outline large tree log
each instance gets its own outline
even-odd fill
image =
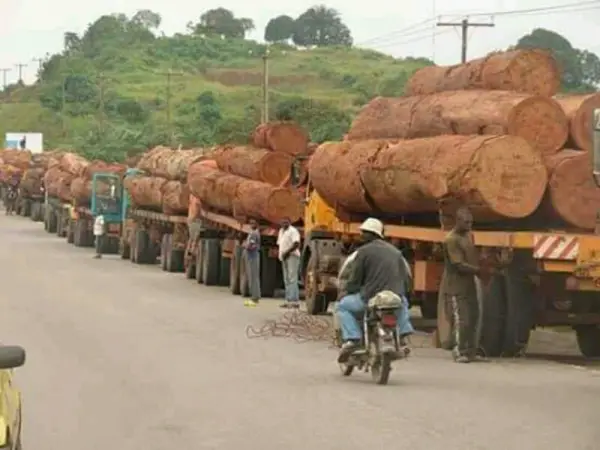
[[[592,133],[591,133],[594,109],[600,108],[600,93],[592,93],[594,94],[572,95],[563,95],[555,97],[556,101],[561,105],[569,121],[569,146],[592,152]]]
[[[20,186],[22,192],[26,197],[34,195],[42,195],[43,178],[46,171],[43,167],[36,167],[28,169],[24,172],[19,186]]]
[[[254,146],[261,148],[266,148],[275,151],[295,155],[305,153],[309,143],[309,135],[299,125],[293,122],[285,121],[271,122],[259,125],[252,134],[251,139]]]
[[[4,163],[14,167],[16,167],[23,171],[30,167],[32,157],[32,153],[27,150],[5,149],[0,152],[0,157]]]
[[[124,175],[127,169],[127,166],[123,164],[113,163],[109,163],[102,161],[98,160],[94,160],[87,165],[79,175],[90,180],[94,174],[101,173],[110,173],[122,176]]]
[[[237,217],[252,218],[277,224],[287,217],[294,223],[302,218],[303,209],[301,199],[297,192],[286,188],[277,187],[254,180],[250,180],[212,168],[205,164],[197,163],[191,165],[188,174],[188,183],[192,194],[201,200],[203,205],[218,211]]]
[[[204,157],[209,149],[176,150],[165,147],[156,147],[143,155],[137,164],[137,168],[152,176],[161,177],[171,180],[185,181],[187,176],[188,167],[193,162]]]
[[[92,181],[85,177],[78,177],[73,179],[70,186],[71,193],[72,199],[79,205],[88,205],[90,201],[92,194]]]
[[[558,92],[561,77],[557,62],[548,51],[536,49],[520,50],[490,54],[483,58],[473,60],[463,64],[448,66],[428,66],[415,72],[406,85],[405,91],[407,95],[418,95],[429,94],[437,92],[472,89],[501,90],[513,91],[550,97]]]
[[[0,163],[0,181],[3,183],[9,183],[18,184],[18,181],[22,178],[23,170],[18,167],[13,166],[9,164]]]
[[[465,135],[497,135],[508,134],[522,137],[545,154],[554,154],[562,148],[568,137],[568,122],[565,114],[559,104],[550,98],[504,91],[473,91],[462,91],[444,92],[431,95],[399,98],[389,98],[377,97],[364,106],[354,121],[348,134],[348,139],[399,138],[407,139],[450,134]]]
[[[538,207],[545,191],[547,178],[546,170],[539,154],[522,138],[511,136],[443,136],[437,137],[402,141],[393,146],[379,141],[348,141],[322,144],[312,157],[309,166],[312,184],[319,194],[332,206],[356,213],[371,213],[378,210],[382,212],[402,215],[437,212],[441,203],[450,200],[469,206],[478,221],[490,221],[502,218],[522,218],[532,213]]]
[[[573,150],[564,150],[545,161],[549,174],[548,188],[543,204],[545,212],[550,212],[567,223],[575,227],[590,230],[595,229],[596,217],[600,204],[600,190],[595,184],[592,173],[593,170],[589,153]]]
[[[275,185],[281,185],[289,176],[293,161],[293,157],[288,154],[254,147],[244,146],[236,147],[225,147],[217,151],[211,156],[216,162],[220,170],[243,177]]]
[[[72,201],[72,196],[70,188],[72,182],[75,177],[72,173],[62,170],[59,164],[48,169],[44,176],[44,185],[49,196],[58,198],[66,202]]]
[[[83,157],[77,154],[73,153],[65,153],[60,160],[60,166],[63,171],[71,174],[74,176],[79,176],[85,169],[89,165],[89,161]]]
[[[125,188],[130,196],[132,205],[137,208],[154,210],[162,212],[163,202],[162,188],[169,181],[160,177],[138,176],[133,176],[131,177],[126,177],[124,181]]]
[[[187,185],[178,181],[169,181],[162,185],[162,212],[169,215],[182,215],[187,214],[189,206],[190,191]]]

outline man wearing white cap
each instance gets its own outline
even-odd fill
[[[365,243],[351,257],[349,263],[342,271],[350,270],[349,277],[344,287],[346,294],[337,304],[336,314],[341,330],[341,336],[344,341],[338,362],[345,362],[350,355],[358,346],[362,337],[362,330],[358,319],[364,312],[368,300],[380,292],[389,290],[403,297],[404,305],[398,312],[399,333],[403,339],[414,332],[408,314],[408,307],[406,296],[410,289],[411,279],[411,273],[410,268],[401,251],[384,240],[383,224],[380,220],[373,218],[367,218],[360,227],[362,239]]]

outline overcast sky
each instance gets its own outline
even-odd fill
[[[0,28],[0,68],[14,68],[9,75],[11,81],[17,77],[16,63],[28,63],[24,71],[26,83],[34,79],[37,63],[31,60],[61,50],[64,31],[74,31],[80,33],[100,15],[121,12],[130,15],[140,9],[150,9],[161,14],[163,21],[162,30],[167,34],[184,31],[187,21],[195,21],[206,10],[220,6],[230,9],[238,16],[253,18],[257,30],[249,37],[262,40],[264,27],[270,18],[284,13],[295,17],[318,2],[311,0],[296,0],[287,7],[279,0],[257,0],[250,2],[243,0],[207,0],[200,2],[185,0],[106,0],[100,2],[88,2],[73,0],[1,0],[0,12],[5,20]],[[351,30],[356,44],[377,49],[395,56],[425,56],[434,59],[437,64],[453,64],[460,60],[460,38],[458,29],[439,28],[435,31],[432,26],[410,27],[434,16],[444,15],[443,19],[461,20],[457,13],[495,12],[562,5],[576,2],[576,0],[455,0],[428,0],[397,2],[386,0],[372,0],[368,2],[349,2],[345,0],[328,0],[325,4],[338,10]],[[469,34],[469,57],[481,56],[492,50],[504,48],[535,27],[543,27],[562,33],[575,46],[600,53],[600,42],[597,31],[600,23],[600,0],[595,2],[583,1],[582,5],[566,11],[500,16],[495,17],[495,28],[473,28]],[[490,21],[485,17],[471,17],[475,21]]]

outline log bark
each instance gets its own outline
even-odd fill
[[[25,171],[21,180],[20,185],[21,191],[27,196],[38,195],[42,194],[43,178],[46,171],[42,166],[38,168],[31,168]]]
[[[30,167],[32,156],[31,152],[27,150],[5,149],[0,152],[0,157],[4,163],[14,167],[16,167],[23,171]]]
[[[162,186],[162,212],[169,215],[187,215],[189,206],[190,191],[187,185],[178,181],[169,181]]]
[[[313,186],[328,204],[355,213],[367,213],[380,212],[402,215],[437,212],[441,204],[449,201],[469,206],[478,221],[491,221],[503,218],[522,218],[535,211],[542,199],[546,187],[547,175],[543,162],[537,151],[521,138],[512,136],[443,136],[402,141],[394,145],[380,141],[350,141],[322,144],[311,158],[309,169]]]
[[[252,136],[252,144],[257,147],[270,149],[274,151],[295,155],[305,153],[309,143],[309,135],[299,125],[293,122],[285,121],[271,122],[259,125],[255,130]]]
[[[588,230],[594,230],[597,212],[600,205],[600,189],[596,186],[592,174],[592,164],[588,153],[574,150],[564,150],[545,161],[549,174],[548,189],[544,201],[544,210],[551,213],[565,222],[575,227]]]
[[[131,177],[126,177],[124,181],[125,188],[130,196],[132,205],[138,208],[158,211],[162,211],[163,203],[162,187],[169,181],[162,177],[139,176],[133,176]]]
[[[22,176],[23,170],[18,167],[13,166],[9,164],[2,163],[0,166],[0,181],[4,183],[18,183]]]
[[[85,205],[89,204],[92,194],[92,181],[86,177],[78,177],[73,179],[70,186],[71,195],[74,201],[79,205]]]
[[[593,146],[591,133],[594,109],[600,108],[600,93],[592,93],[594,94],[572,95],[556,96],[555,99],[562,107],[569,121],[569,140],[568,144],[570,147],[577,148],[591,152]]]
[[[72,173],[62,170],[60,165],[56,165],[47,170],[44,176],[44,184],[49,196],[58,198],[66,202],[72,201],[72,196],[70,188],[72,182],[75,177]]]
[[[116,174],[122,176],[124,175],[127,169],[127,166],[123,164],[113,163],[108,163],[100,160],[96,160],[89,163],[83,170],[80,175],[85,178],[90,179],[97,173],[109,173]]]
[[[217,151],[211,156],[216,162],[220,170],[243,177],[275,185],[281,185],[289,176],[293,161],[293,157],[285,153],[278,152],[247,146],[238,146],[236,147],[225,147]]]
[[[290,189],[277,187],[254,180],[250,180],[215,169],[203,164],[196,163],[189,167],[188,181],[191,193],[199,199],[203,205],[220,212],[245,219],[252,218],[265,221],[275,224],[279,223],[286,217],[295,223],[302,218],[303,210],[301,199],[297,192]]]
[[[445,91],[476,89],[513,91],[550,97],[557,93],[560,86],[561,75],[556,61],[549,51],[537,49],[519,50],[489,54],[488,56],[470,61],[465,64],[449,66],[429,66],[421,69],[414,73],[407,83],[405,91],[406,95],[422,95]]]
[[[83,157],[74,153],[65,153],[60,160],[60,166],[63,171],[71,174],[75,177],[80,175],[85,169],[89,165],[89,161]]]
[[[172,149],[165,147],[156,147],[143,155],[140,159],[137,165],[138,169],[142,170],[151,176],[161,177],[170,180],[186,181],[188,168],[191,163],[203,157],[210,150],[206,149],[178,150]]]
[[[568,136],[568,122],[565,114],[559,104],[550,98],[504,91],[472,91],[443,92],[431,95],[399,98],[376,98],[364,106],[354,121],[348,134],[349,140],[381,138],[400,138],[407,139],[451,134],[462,135],[497,135],[508,134],[522,137],[545,154],[557,153],[564,145]]]

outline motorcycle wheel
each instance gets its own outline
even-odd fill
[[[391,355],[379,352],[376,343],[372,342],[370,346],[370,354],[375,356],[373,357],[370,369],[372,377],[375,382],[380,385],[385,385],[388,383],[389,377],[391,370],[391,364],[392,360]]]
[[[352,373],[354,369],[354,366],[346,363],[338,363],[341,373],[344,376],[350,376]]]

